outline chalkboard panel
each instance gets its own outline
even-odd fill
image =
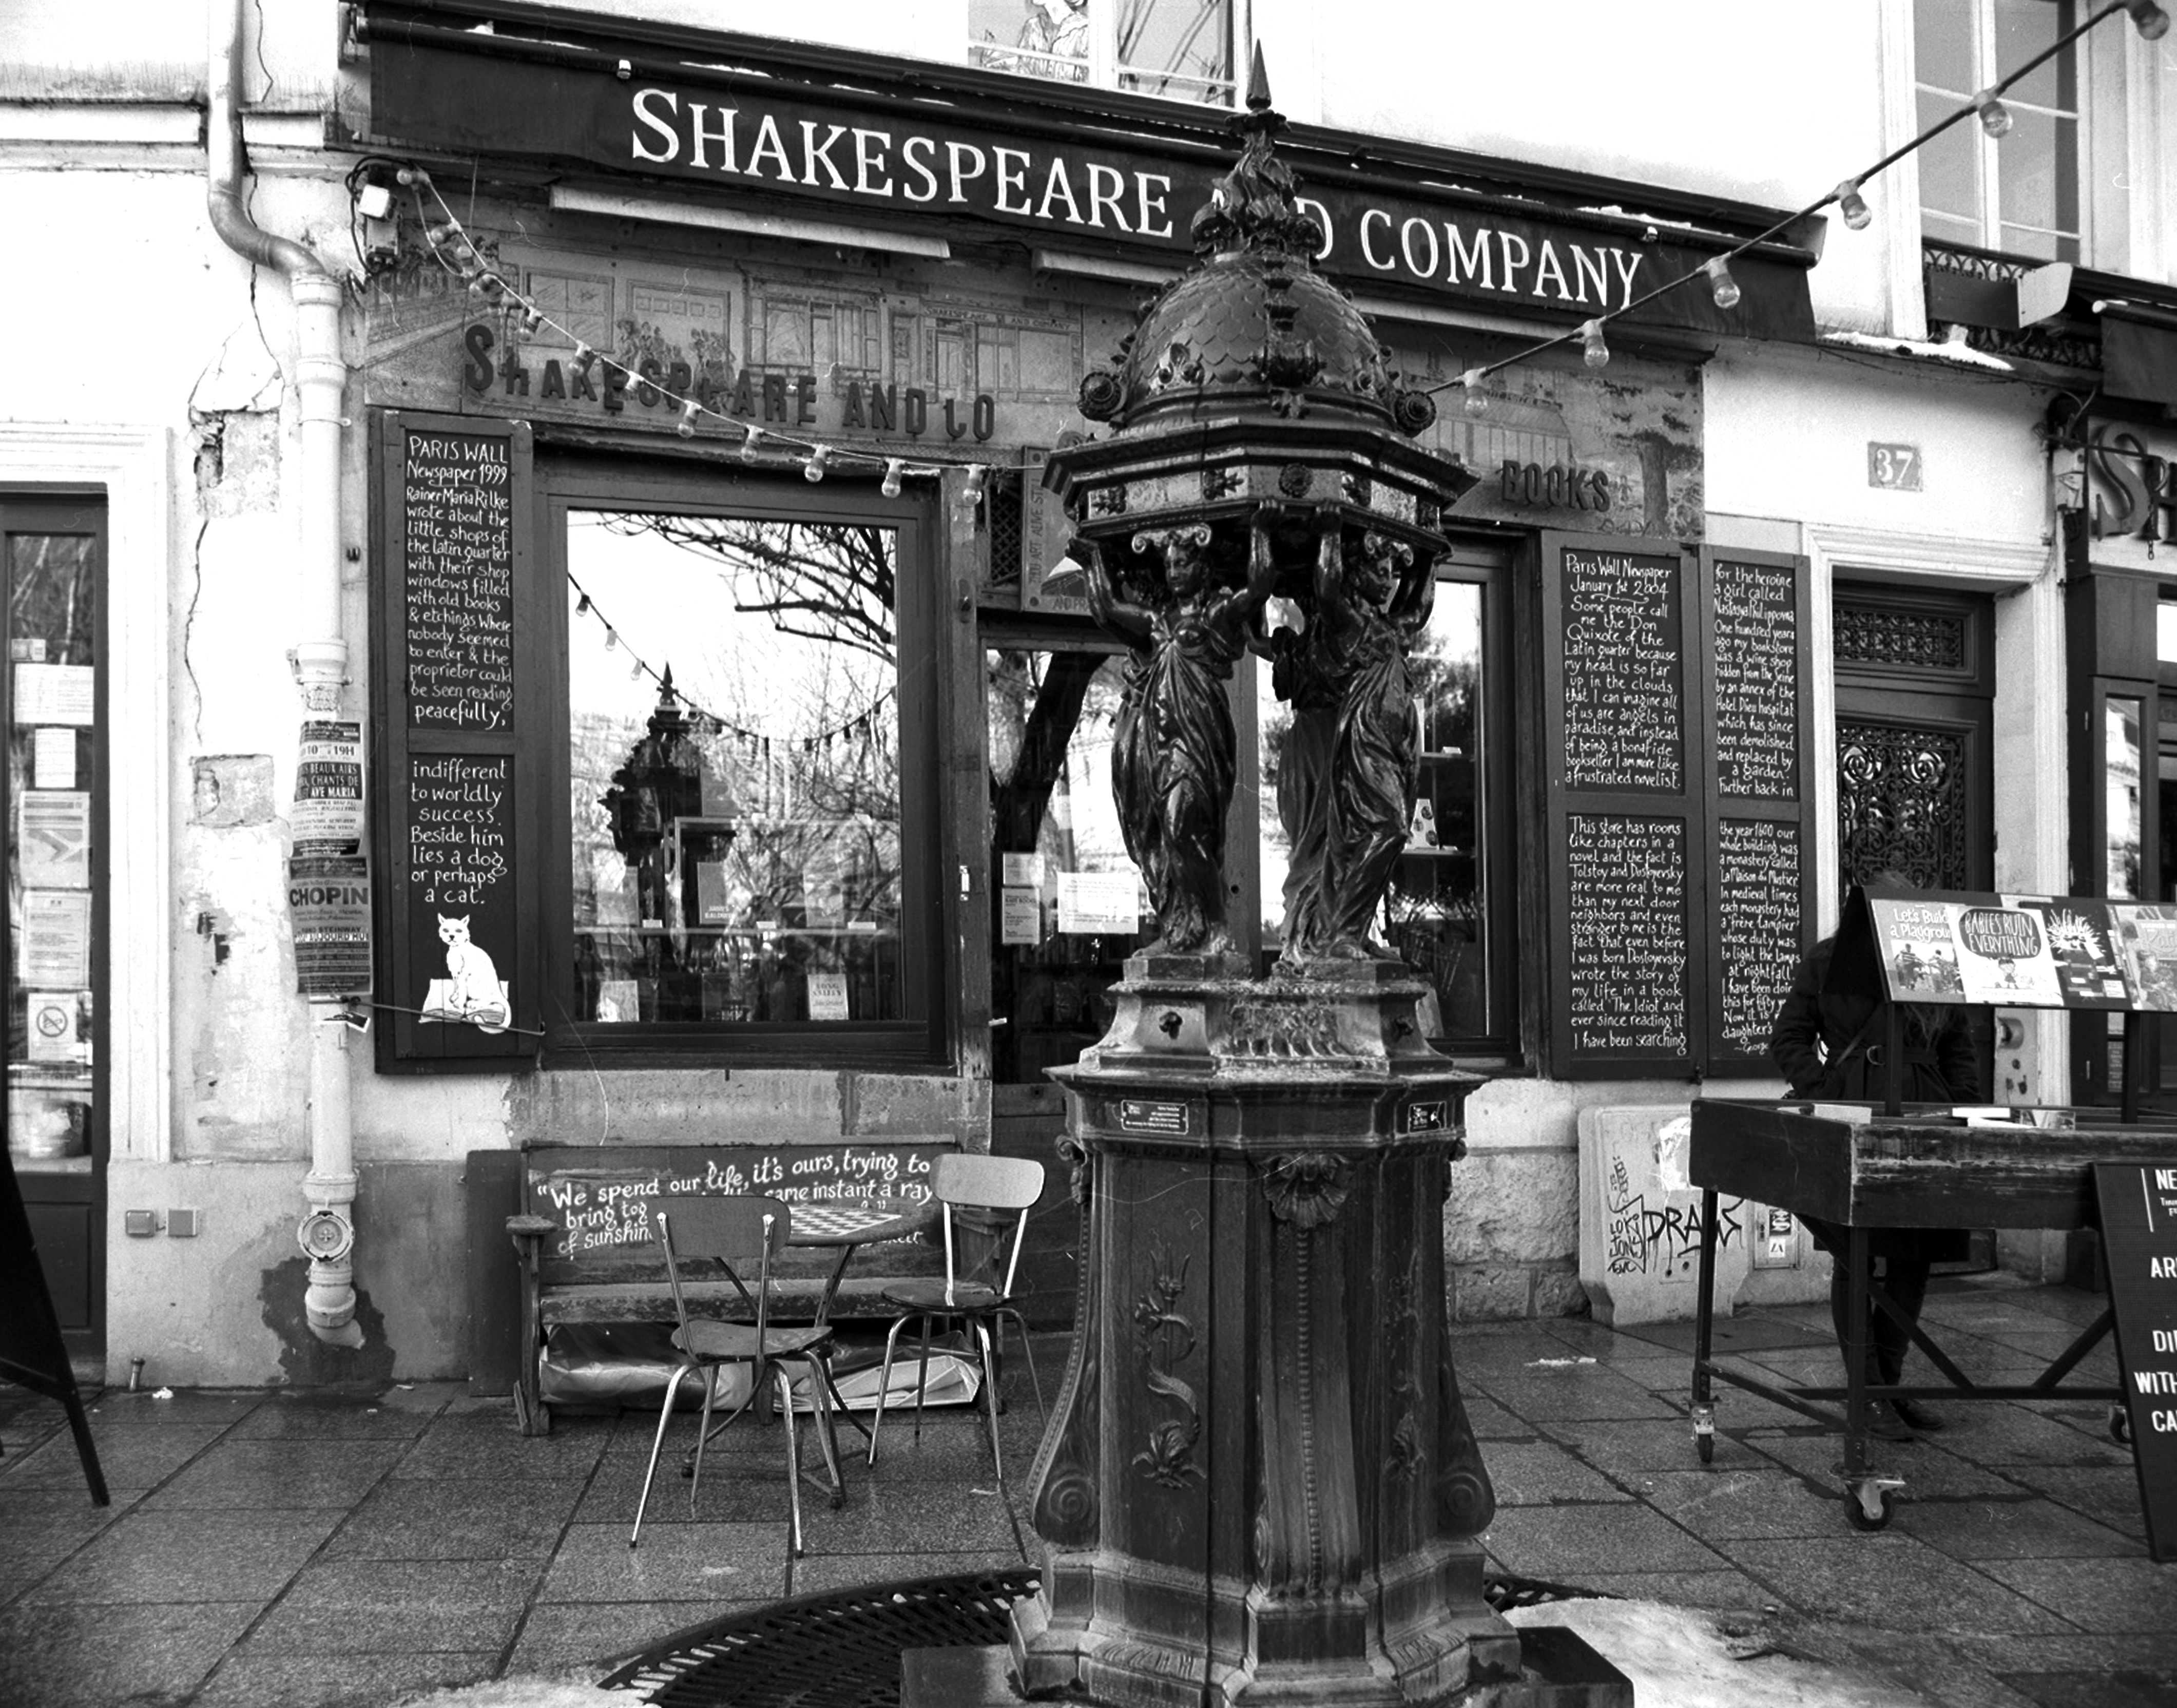
[[[402,434],[403,560],[401,597],[409,723],[415,728],[500,731],[511,726],[515,712],[513,586],[515,546],[511,444],[505,432],[445,431],[411,425]]]
[[[373,655],[378,670],[372,720],[377,921],[379,1069],[503,1067],[510,1057],[533,1054],[541,1033],[536,934],[535,805],[539,794],[535,638],[530,432],[521,423],[385,413],[378,418]]]
[[[505,981],[523,928],[512,882],[515,822],[515,762],[510,755],[411,753],[407,763],[406,850],[396,880],[405,887],[410,964],[429,976],[423,986],[395,993],[394,999],[422,1010],[422,1024],[477,1026],[488,1035],[505,1029],[513,1014]]]
[[[1691,947],[1686,824],[1679,818],[1574,812],[1566,820],[1566,870],[1569,890],[1567,1008],[1572,1050],[1574,1056],[1679,1061],[1693,1048],[1687,996]]]
[[[930,1203],[934,1160],[958,1146],[942,1134],[852,1138],[834,1143],[559,1148],[532,1149],[527,1157],[524,1209],[556,1223],[559,1231],[547,1243],[543,1278],[548,1284],[608,1282],[663,1275],[647,1206],[660,1197],[748,1194],[777,1198],[815,1213],[839,1202],[879,1196],[923,1204]],[[829,1270],[837,1249],[813,1255],[805,1248],[783,1257],[776,1273],[788,1275]]]
[[[1561,611],[1562,757],[1565,787],[1576,789],[1648,789],[1675,794],[1686,788],[1684,721],[1684,640],[1681,607],[1683,565],[1678,557],[1567,548],[1562,554]]]
[[[1763,1059],[1778,1011],[1788,993],[1804,943],[1801,827],[1791,820],[1721,818],[1715,825],[1715,879],[1710,892],[1719,972],[1715,1003],[1716,1050],[1757,1061]]]
[[[2093,1168],[2115,1331],[2120,1387],[2124,1391],[2151,1555],[2158,1562],[2177,1560],[2177,1154],[2147,1164],[2103,1162]]]
[[[1713,731],[1716,794],[1724,797],[1795,800],[1800,794],[1799,735],[1801,725],[1798,576],[1792,565],[1716,558],[1711,563]]]

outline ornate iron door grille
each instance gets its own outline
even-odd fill
[[[1864,881],[1884,870],[1897,870],[1918,888],[1968,889],[1972,871],[1971,821],[1966,739],[1958,733],[1907,724],[1840,718],[1836,723],[1841,864],[1848,880]]]

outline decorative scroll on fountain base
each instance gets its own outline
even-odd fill
[[[1110,1032],[1061,1078],[1070,1094],[1069,1143],[1085,1225],[1076,1344],[1032,1481],[1033,1521],[1048,1546],[1044,1591],[1016,1608],[1012,1673],[1030,1696],[1078,1694],[1111,1704],[1425,1703],[1456,1700],[1470,1683],[1517,1673],[1519,1636],[1484,1603],[1477,1535],[1491,1520],[1494,1498],[1460,1400],[1445,1332],[1440,1213],[1470,1078],[1428,1049],[1415,1016],[1424,986],[1396,964],[1348,960],[1257,981],[1216,956],[1142,955],[1129,962]]]

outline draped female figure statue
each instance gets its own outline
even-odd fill
[[[1091,611],[1102,627],[1126,640],[1132,652],[1114,734],[1114,792],[1128,852],[1147,881],[1161,934],[1152,952],[1215,951],[1226,945],[1224,879],[1225,820],[1234,783],[1236,737],[1225,690],[1255,613],[1269,593],[1274,572],[1267,531],[1259,522],[1253,530],[1247,581],[1237,587],[1222,581],[1210,557],[1214,531],[1206,524],[1142,531],[1132,537],[1133,551],[1160,559],[1160,570],[1143,579],[1114,577],[1100,550],[1092,551],[1088,566]]]

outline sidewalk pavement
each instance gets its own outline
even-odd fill
[[[510,1404],[439,1383],[363,1394],[276,1391],[97,1394],[91,1421],[114,1503],[92,1507],[58,1406],[0,1386],[0,1705],[38,1708],[129,1703],[226,1708],[390,1704],[410,1694],[516,1677],[595,1682],[616,1659],[742,1604],[900,1577],[972,1570],[1019,1558],[979,1429],[964,1413],[931,1413],[918,1447],[908,1420],[888,1416],[876,1470],[850,1456],[845,1509],[805,1501],[809,1553],[787,1570],[783,1454],[775,1427],[736,1426],[707,1459],[699,1518],[672,1463],[694,1421],[677,1424],[638,1552],[625,1543],[656,1415],[562,1418],[547,1439],[516,1434]],[[1687,1422],[1689,1325],[1622,1331],[1572,1319],[1462,1328],[1452,1345],[1500,1507],[1484,1544],[1503,1571],[1712,1614],[1737,1652],[1822,1661],[1900,1700],[1990,1708],[2131,1708],[2177,1702],[2177,1569],[2147,1559],[2131,1456],[2109,1441],[2103,1403],[1948,1404],[1945,1431],[1907,1444],[1875,1443],[1878,1465],[1907,1479],[1894,1525],[1880,1535],[1850,1531],[1837,1492],[1838,1441],[1792,1413],[1727,1389],[1712,1465],[1696,1461]],[[2036,1371],[2101,1308],[2093,1296],[1990,1276],[1938,1282],[1925,1310],[1937,1338],[1977,1378],[2013,1381]],[[1788,1379],[1836,1379],[1825,1307],[1745,1312],[1721,1328],[1750,1360]],[[1017,1359],[1004,1424],[1009,1492],[1021,1510],[1039,1421]],[[1062,1340],[1037,1340],[1046,1394],[1056,1389]],[[2114,1379],[2106,1342],[2081,1378]]]

